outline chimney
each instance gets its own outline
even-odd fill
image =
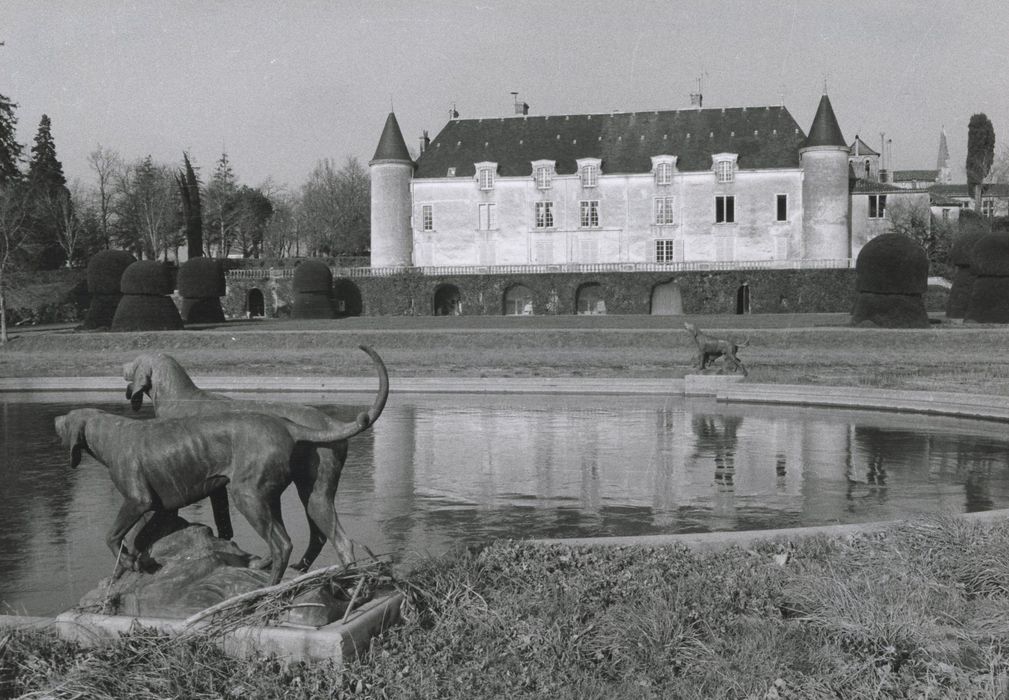
[[[513,96],[514,112],[515,115],[528,115],[529,108],[528,104],[518,99],[518,92],[513,91],[511,94]]]
[[[421,137],[419,139],[419,153],[423,154],[430,143],[430,138],[427,130],[424,130]]]

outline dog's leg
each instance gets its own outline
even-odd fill
[[[270,585],[279,584],[291,554],[291,543],[281,521],[276,520],[280,510],[279,493],[262,493],[259,489],[237,486],[232,481],[232,487],[229,491],[233,503],[269,547],[269,558],[258,563],[256,568],[263,569],[269,566],[271,573]]]
[[[134,568],[136,557],[123,542],[129,531],[152,506],[151,500],[141,501],[125,499],[106,537],[106,542],[113,554],[117,557],[118,563],[112,577],[114,581],[121,577],[124,572]]]
[[[292,456],[292,477],[304,509],[309,528],[309,542],[303,556],[292,568],[303,572],[308,570],[321,551],[326,541],[326,535],[311,516],[309,505],[313,490],[320,477],[320,473],[331,474],[332,467],[320,463],[337,459],[342,460],[346,455],[346,443],[343,443],[342,453],[334,455],[335,450],[324,448],[317,448],[303,444],[297,445]]]
[[[211,492],[209,497],[211,503],[214,520],[217,530],[217,536],[222,539],[229,540],[233,538],[233,529],[230,516],[229,503],[226,487],[222,485]]]

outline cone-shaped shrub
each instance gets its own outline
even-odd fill
[[[136,262],[130,265],[123,274],[121,285],[123,295],[116,310],[111,327],[112,331],[133,331],[178,330],[184,328],[180,314],[170,296],[173,286],[169,268],[161,262],[147,260]]]
[[[969,303],[963,320],[987,323],[1009,323],[1009,233],[1001,231],[984,236],[974,245],[971,256],[971,271],[974,276]]]
[[[89,261],[86,275],[88,292],[90,296],[90,303],[82,325],[84,329],[107,328],[111,325],[116,309],[121,298],[120,284],[123,273],[135,260],[134,256],[123,250],[107,250],[95,254]]]
[[[862,248],[856,261],[856,284],[857,296],[851,320],[852,325],[897,328],[928,327],[929,321],[924,302],[924,295],[927,290],[928,260],[925,251],[914,240],[899,234],[884,234],[871,240]]]
[[[294,299],[292,314],[292,318],[306,319],[329,319],[334,317],[334,309],[332,299],[332,287],[333,281],[331,269],[324,263],[314,260],[310,260],[302,263],[295,268],[293,283]]]
[[[183,299],[181,313],[184,323],[221,323],[226,319],[219,299],[226,294],[226,283],[223,265],[220,260],[198,256],[187,261],[179,268],[178,281],[178,290]]]

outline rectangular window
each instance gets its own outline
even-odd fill
[[[480,190],[489,190],[494,188],[494,173],[492,168],[480,168],[479,177]]]
[[[947,221],[949,220],[950,209],[948,208],[943,208],[942,211],[942,220]]]
[[[433,205],[422,205],[422,231],[434,231],[433,220]]]
[[[585,165],[582,169],[582,187],[589,188],[596,187],[598,180],[598,168],[594,165]]]
[[[727,183],[733,181],[733,162],[726,160],[717,162],[716,167],[717,181],[720,183]]]
[[[886,201],[886,195],[869,195],[869,212],[868,216],[873,219],[885,217]]]
[[[734,196],[719,195],[715,197],[715,223],[735,223],[734,210]]]
[[[599,200],[584,200],[580,202],[580,226],[583,228],[593,228],[599,226]]]
[[[492,203],[479,204],[479,230],[492,230],[497,228],[496,211],[496,205]]]
[[[982,199],[981,206],[981,212],[982,216],[989,218],[993,218],[995,211],[995,200],[990,198],[986,199]]]
[[[657,185],[669,185],[672,181],[672,164],[663,162],[656,165],[655,176]]]
[[[676,247],[676,241],[672,240],[656,240],[655,257],[655,261],[659,263],[668,263],[677,262]]]
[[[545,228],[554,228],[553,201],[535,202],[535,227],[540,229]]]
[[[536,167],[535,178],[537,189],[551,189],[551,175],[550,168],[546,167]]]
[[[655,225],[670,225],[674,223],[674,218],[673,216],[674,210],[673,206],[674,202],[674,198],[670,196],[664,196],[654,198],[655,205],[654,220]]]
[[[776,221],[783,222],[788,220],[788,216],[787,195],[783,194],[778,194],[776,197]]]

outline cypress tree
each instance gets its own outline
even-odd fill
[[[989,118],[984,113],[977,113],[971,116],[968,127],[968,140],[966,164],[966,172],[968,184],[968,191],[972,193],[975,199],[975,209],[980,213],[981,205],[981,190],[983,181],[990,172],[994,157],[995,134],[993,126]]]
[[[190,259],[203,256],[203,231],[202,210],[199,186],[199,182],[187,154],[184,152],[184,168],[177,174],[176,179],[180,192],[187,243],[187,254]]]

